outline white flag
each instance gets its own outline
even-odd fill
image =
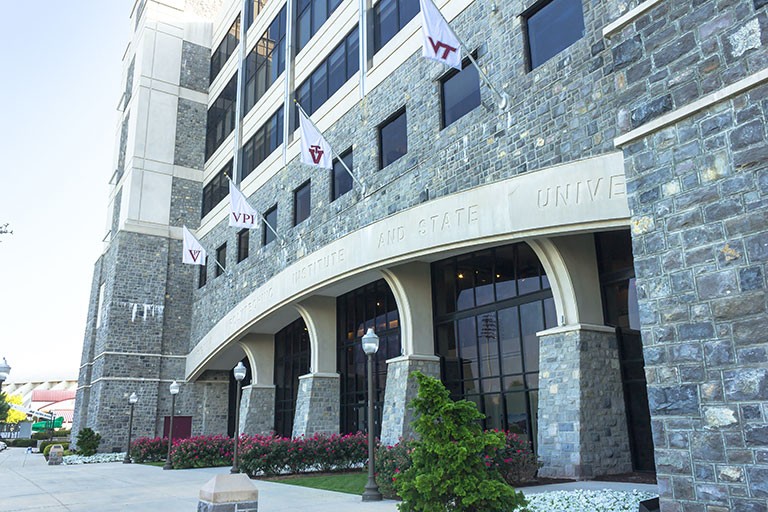
[[[231,210],[229,220],[229,226],[234,227],[247,228],[252,229],[257,227],[256,221],[261,217],[248,203],[244,195],[230,179],[229,183],[230,205]]]
[[[452,67],[461,70],[461,53],[459,41],[438,9],[431,0],[420,0],[421,18],[422,22],[423,56],[428,59],[435,60]]]
[[[328,169],[332,169],[332,152],[331,147],[308,118],[304,114],[303,110],[299,108],[301,137],[301,162],[316,167]]]
[[[189,231],[184,225],[183,228],[183,258],[182,262],[186,264],[200,265],[204,266],[206,263],[206,251],[200,243]]]

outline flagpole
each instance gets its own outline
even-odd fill
[[[462,50],[466,53],[471,63],[477,70],[479,74],[485,83],[499,99],[499,108],[503,110],[508,106],[509,98],[506,93],[501,93],[491,82],[489,78],[486,74],[480,67],[472,55],[467,49],[467,47],[461,38],[457,36],[455,31],[450,26],[440,10],[434,2],[433,0],[425,0],[430,2],[444,20],[446,24],[453,34]]]
[[[328,144],[331,149],[332,156],[336,156],[343,167],[353,180],[360,186],[362,190],[362,194],[365,195],[366,187],[360,181],[352,172],[348,167],[342,158],[334,151],[332,146],[328,142]],[[295,98],[294,101],[297,107],[314,128],[320,133],[320,131],[300,104]]]
[[[282,238],[265,218],[260,212],[254,209],[264,224],[272,231],[276,238],[282,240]],[[238,187],[237,186],[231,178],[225,174],[230,182],[236,187]]]

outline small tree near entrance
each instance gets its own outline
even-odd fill
[[[411,377],[417,378],[419,385],[418,395],[410,404],[416,414],[414,428],[421,438],[413,443],[412,466],[395,477],[394,486],[398,494],[404,500],[399,506],[400,511],[431,512],[461,511],[466,512],[525,511],[526,501],[522,494],[510,487],[492,467],[491,461],[495,452],[505,445],[504,433],[498,432],[483,432],[480,421],[483,417],[474,403],[463,400],[455,402],[450,398],[448,391],[439,380],[414,371]]]

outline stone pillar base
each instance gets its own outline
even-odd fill
[[[601,326],[576,325],[551,329],[540,333],[540,382],[538,416],[538,456],[543,464],[538,473],[540,477],[583,479],[601,475],[631,472],[632,466],[616,335],[612,328]]]
[[[411,355],[394,358],[387,361],[387,377],[382,420],[381,443],[385,445],[393,445],[398,443],[401,438],[406,439],[411,438],[415,435],[412,428],[413,412],[408,405],[418,392],[418,385],[415,379],[408,378],[413,371],[419,371],[426,375],[440,378],[439,358],[435,356],[423,355]]]
[[[241,433],[250,435],[261,434],[271,434],[274,432],[275,410],[275,385],[255,385],[243,387],[240,408],[240,423],[239,428]]]
[[[340,421],[340,378],[339,374],[323,373],[314,373],[299,377],[299,385],[292,437],[295,438],[303,436],[307,437],[317,434],[329,435],[339,433]]]
[[[210,480],[201,488],[199,493],[198,512],[258,512],[258,490],[247,475],[240,473],[238,474],[225,474],[217,475]]]

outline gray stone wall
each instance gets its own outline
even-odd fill
[[[624,145],[624,150],[633,223],[633,243],[644,348],[662,510],[676,512],[693,510],[722,511],[763,511],[768,509],[768,369],[765,281],[768,240],[768,152],[766,126],[768,87],[758,84],[733,97],[726,97]],[[768,67],[768,22],[764,0],[728,2],[702,1],[693,10],[685,3],[663,2],[622,31],[612,44],[618,77],[629,100],[618,120],[625,120],[624,130],[646,125],[649,120],[665,112],[673,111]]]
[[[414,434],[412,423],[414,417],[413,410],[408,406],[418,393],[418,383],[415,379],[410,377],[413,372],[418,371],[429,376],[440,378],[440,366],[438,357],[406,356],[393,360],[388,361],[386,385],[382,415],[381,443],[385,445],[395,445],[402,439],[412,438]]]
[[[618,343],[614,332],[587,330],[582,328],[553,333],[540,336],[540,383],[538,411],[538,441],[537,452],[543,465],[538,476],[550,478],[588,478],[597,476],[630,472],[632,467],[626,416],[618,354]]]
[[[330,435],[339,432],[340,422],[340,379],[339,375],[310,374],[299,378],[299,389],[296,404],[292,437],[295,438],[303,436],[309,437],[316,434]]]
[[[275,418],[275,404],[276,390],[275,386],[265,386],[253,385],[244,387],[240,407],[240,432],[247,434],[270,434],[274,433]]]
[[[182,46],[182,59],[180,73],[180,86],[189,89],[207,94],[208,92],[210,65],[210,56],[211,52],[210,48],[192,43],[188,41],[183,41]]]
[[[183,98],[179,98],[177,110],[177,125],[174,164],[197,169],[202,169],[204,162],[204,146],[206,131],[207,109],[206,105]]]

